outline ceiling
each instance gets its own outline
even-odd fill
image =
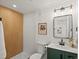
[[[75,0],[0,0],[0,5],[2,5],[12,9],[20,12],[24,14],[34,11],[41,9],[52,7],[52,8],[56,8],[62,6],[64,6],[72,4]],[[14,4],[16,4],[17,7],[15,8],[11,6]]]

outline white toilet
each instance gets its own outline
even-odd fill
[[[40,45],[37,50],[37,53],[32,54],[29,59],[41,59],[45,53],[46,51],[46,50],[45,46],[41,45]]]
[[[33,54],[29,59],[41,59],[42,55],[43,54],[37,53]]]

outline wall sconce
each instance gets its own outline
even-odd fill
[[[67,9],[65,8],[69,8],[72,9],[72,5],[64,7],[62,7],[58,9],[54,9],[54,13],[55,12],[58,10],[60,10],[61,11]]]

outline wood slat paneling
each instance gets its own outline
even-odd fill
[[[14,56],[23,50],[23,15],[22,14],[17,12],[5,7],[1,6],[0,7],[0,17],[2,17],[3,27],[4,25],[3,29],[4,27],[4,30],[5,43],[7,54],[7,58],[5,59],[8,59],[13,56]]]

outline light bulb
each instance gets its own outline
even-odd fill
[[[15,3],[14,5],[13,3],[13,7],[16,7]]]

